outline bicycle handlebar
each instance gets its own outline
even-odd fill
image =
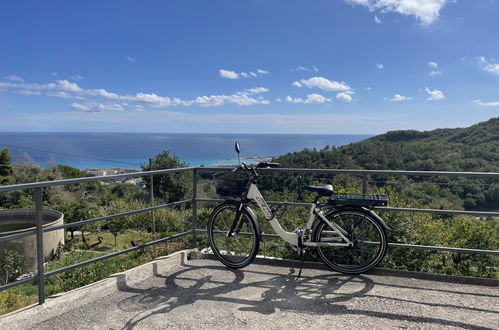
[[[257,169],[266,168],[275,168],[280,166],[279,163],[273,163],[265,161],[260,161],[256,166],[248,165],[244,163],[240,163],[242,164],[233,170],[242,169],[249,172],[250,172],[252,176],[256,179],[258,176]]]

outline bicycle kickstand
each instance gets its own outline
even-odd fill
[[[301,263],[298,275],[297,274],[297,279],[299,279],[301,275],[304,264],[304,250],[300,250],[299,253],[301,261]]]

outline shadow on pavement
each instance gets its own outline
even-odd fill
[[[253,269],[232,269],[221,266],[198,266],[186,263],[186,255],[183,253],[181,260],[182,269],[166,276],[158,273],[157,265],[153,264],[154,277],[164,278],[165,286],[145,289],[133,288],[127,285],[124,274],[118,280],[118,290],[135,294],[118,302],[119,309],[134,314],[123,328],[132,329],[148,318],[154,315],[168,313],[176,308],[194,303],[201,300],[206,301],[230,303],[240,306],[238,311],[247,312],[256,312],[262,314],[271,314],[279,310],[291,310],[299,313],[337,315],[363,315],[392,320],[399,320],[420,323],[431,323],[436,326],[441,325],[458,327],[466,329],[480,329],[479,327],[452,320],[420,316],[404,315],[385,312],[352,309],[340,303],[355,299],[362,299],[367,296],[393,300],[402,303],[407,302],[432,306],[457,308],[496,313],[492,311],[449,304],[435,304],[396,298],[367,295],[376,284],[370,278],[361,275],[353,276],[334,273],[316,276],[305,276],[297,278],[294,267],[286,274],[271,273]]]

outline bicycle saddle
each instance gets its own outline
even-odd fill
[[[317,193],[321,196],[330,196],[334,193],[332,185],[328,184],[327,185],[317,186],[306,186],[305,188],[310,191],[316,192]]]

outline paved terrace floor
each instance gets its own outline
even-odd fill
[[[301,277],[297,278],[297,263],[278,261],[253,264],[241,270],[232,270],[224,267],[215,260],[187,258],[187,251],[169,256],[99,282],[56,297],[48,298],[45,305],[30,307],[22,311],[0,318],[0,329],[239,329],[262,329],[389,328],[432,328],[497,329],[499,325],[499,290],[497,281],[489,281],[488,285],[482,285],[448,282],[449,277],[434,277],[430,280],[410,277],[411,273],[377,272],[359,276],[346,276],[306,264]]]

